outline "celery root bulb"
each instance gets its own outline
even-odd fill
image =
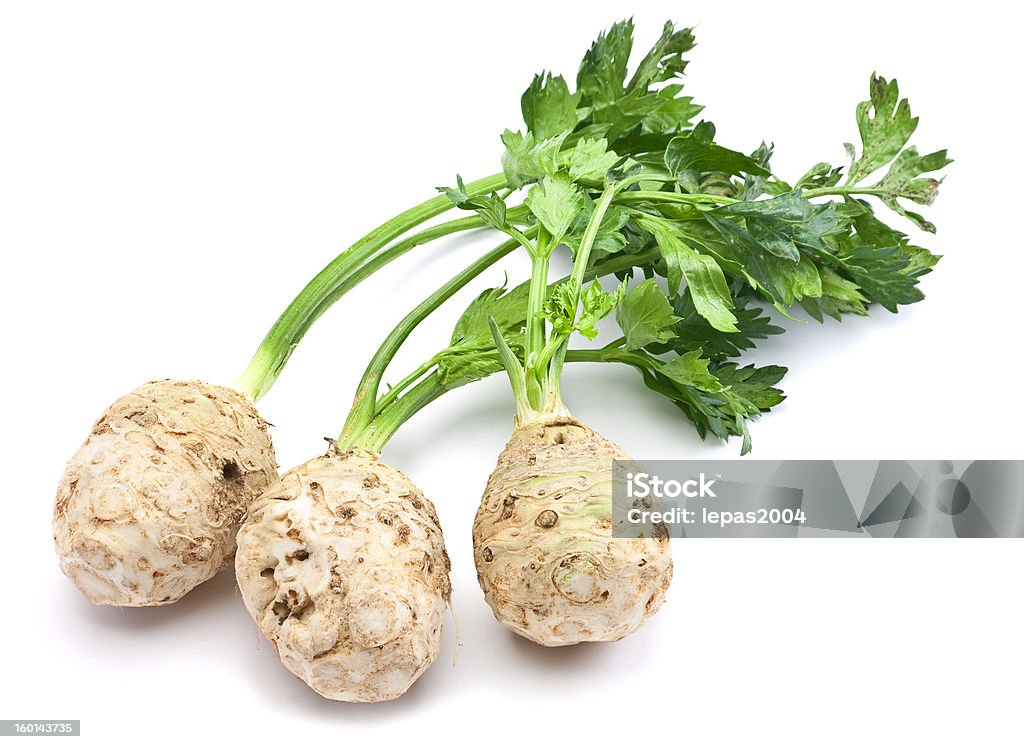
[[[235,536],[246,507],[279,475],[267,426],[246,397],[232,390],[195,381],[164,380],[145,384],[114,402],[96,423],[89,437],[72,458],[58,487],[54,513],[54,538],[62,570],[92,603],[122,606],[148,606],[172,603],[228,565],[235,548]]]
[[[450,564],[434,507],[402,473],[380,462],[374,453],[357,451],[324,455],[287,472],[252,505],[237,538],[236,575],[245,606],[264,634],[273,642],[284,665],[325,698],[351,702],[377,702],[400,697],[436,658],[441,644],[444,613],[450,597]]]
[[[588,641],[615,641],[633,633],[661,606],[673,574],[670,550],[667,538],[612,538],[612,459],[629,460],[621,449],[571,417],[551,417],[517,427],[488,482],[473,528],[474,555],[480,584],[496,618],[514,632],[544,646],[562,646]]]

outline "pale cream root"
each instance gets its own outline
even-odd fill
[[[629,460],[621,449],[571,417],[556,416],[517,427],[488,482],[473,528],[474,555],[480,584],[496,618],[514,632],[547,647],[585,642],[618,640],[637,630],[662,604],[673,574],[668,538],[646,539],[612,538],[612,459]]]
[[[444,613],[450,597],[449,562],[435,508],[402,473],[380,462],[375,454],[361,451],[326,455],[289,471],[253,503],[238,535],[236,575],[245,606],[264,634],[273,642],[284,665],[325,698],[353,702],[377,702],[401,696],[435,659],[441,646]]]
[[[54,540],[62,569],[92,603],[122,606],[146,606],[172,603],[228,565],[234,552],[236,531],[246,508],[278,475],[272,443],[265,424],[246,397],[232,390],[199,382],[166,380],[145,384],[113,403],[95,425],[89,437],[72,458],[58,487],[54,515]]]

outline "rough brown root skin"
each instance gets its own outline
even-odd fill
[[[121,606],[150,606],[172,603],[228,565],[235,550],[235,536],[246,507],[278,476],[274,452],[266,424],[246,397],[232,390],[195,381],[164,380],[145,384],[114,402],[96,423],[90,435],[70,461],[58,488],[54,512],[54,540],[62,569],[91,603]]]
[[[588,641],[616,641],[632,633],[661,606],[672,578],[672,562],[668,539],[612,539],[612,461],[630,459],[621,449],[573,418],[558,416],[517,426],[490,477],[473,526],[474,554],[479,582],[496,618],[512,631],[544,646],[562,646]]]
[[[291,470],[253,503],[238,535],[236,572],[239,588],[250,615],[274,645],[287,668],[325,698],[351,702],[379,702],[401,696],[437,657],[442,641],[444,612],[450,597],[450,564],[434,507],[402,473],[380,462],[376,454],[360,451],[321,456]]]

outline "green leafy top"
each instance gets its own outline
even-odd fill
[[[859,103],[856,109],[857,124],[863,146],[860,158],[855,158],[850,168],[848,183],[855,184],[896,158],[917,128],[918,118],[912,116],[908,99],[899,99],[899,90],[897,81],[889,82],[873,73],[870,84],[870,100]],[[853,159],[856,152],[852,145],[847,144],[847,149]]]
[[[702,121],[689,133],[672,138],[665,149],[664,161],[669,173],[675,177],[684,188],[692,188],[698,185],[702,173],[713,172],[730,176],[746,175],[765,177],[771,173],[751,157],[724,147],[714,142],[716,129],[713,123]]]
[[[845,185],[851,188],[848,193],[878,196],[887,207],[910,220],[920,229],[934,233],[935,226],[920,215],[905,208],[899,201],[903,199],[921,205],[929,206],[934,202],[941,180],[923,176],[940,170],[951,163],[945,149],[922,156],[915,147],[904,148],[918,126],[918,118],[911,115],[910,105],[906,98],[900,99],[898,83],[873,74],[870,81],[870,98],[857,106],[856,117],[862,144],[859,157],[855,146],[847,142],[846,149],[852,162]],[[889,169],[884,176],[872,185],[863,186],[862,181],[887,165]]]
[[[623,296],[616,314],[616,320],[623,333],[625,347],[630,350],[640,350],[657,343],[669,343],[676,338],[676,326],[681,318],[675,315],[672,305],[658,287],[653,279],[647,279]]]
[[[473,300],[456,323],[449,345],[435,356],[432,361],[436,365],[441,386],[451,389],[482,378],[500,369],[500,361],[496,352],[490,327],[490,320],[494,320],[498,328],[517,350],[522,350],[522,329],[525,321],[528,284],[522,284],[509,291],[504,286],[485,290]]]
[[[584,288],[577,301],[571,281],[560,283],[554,288],[545,302],[543,310],[545,319],[550,323],[554,334],[566,338],[576,331],[591,341],[598,335],[597,323],[609,315],[618,305],[625,295],[626,287],[625,282],[610,292],[603,291],[600,280],[596,279]],[[580,309],[577,315],[577,304]]]
[[[530,254],[534,278],[510,291],[492,289],[477,297],[460,320],[450,343],[432,362],[438,388],[452,388],[504,368],[511,377],[521,418],[564,408],[557,383],[564,361],[614,362],[635,367],[646,386],[669,399],[694,423],[700,435],[741,436],[745,453],[751,447],[747,421],[783,401],[778,385],[786,368],[737,364],[759,341],[782,332],[771,313],[795,319],[866,315],[873,303],[892,311],[923,298],[918,284],[939,259],[875,215],[874,199],[927,232],[935,227],[899,201],[931,205],[941,179],[930,176],[950,163],[944,150],[922,156],[909,141],[919,123],[895,83],[872,75],[869,98],[855,109],[861,145],[847,147],[852,162],[848,170],[822,160],[791,184],[771,171],[772,146],[762,143],[750,153],[721,145],[712,122],[690,123],[700,111],[680,83],[693,42],[692,32],[669,24],[630,74],[634,24],[623,20],[598,37],[582,59],[573,92],[565,78],[547,72],[536,76],[520,100],[526,131],[504,131],[502,164],[510,193],[470,193],[459,177],[454,188],[442,188],[456,205],[476,213],[482,223],[513,238]],[[612,311],[622,336],[600,349],[570,347],[571,337],[594,338]],[[554,285],[547,280],[548,260],[561,243],[574,252],[573,274]],[[597,278],[616,275],[621,283],[606,288]],[[525,195],[520,205],[507,204],[522,187]],[[646,279],[628,287],[637,272]]]
[[[580,93],[571,93],[563,77],[543,73],[534,77],[533,81],[522,97],[521,102],[523,117],[529,131],[540,141],[548,139],[574,129],[578,121],[576,110],[581,97]]]
[[[633,44],[633,22],[628,20],[613,25],[597,39],[582,59],[573,93],[563,77],[546,73],[536,76],[520,100],[526,132],[506,130],[502,137],[506,149],[501,161],[510,187],[518,188],[566,167],[573,179],[598,185],[618,160],[644,152],[634,142],[637,135],[681,132],[703,108],[693,103],[678,83],[664,84],[681,78],[687,64],[683,56],[695,46],[691,29],[676,30],[671,22],[665,24],[661,37],[639,62],[633,76],[627,79]]]
[[[666,22],[661,35],[649,52],[640,60],[633,75],[627,82],[628,66],[633,47],[633,21],[627,20],[615,24],[605,33],[600,34],[584,57],[577,75],[577,88],[580,95],[581,116],[578,127],[604,133],[614,139],[637,129],[648,132],[683,129],[703,108],[693,104],[690,97],[680,96],[681,86],[657,87],[661,84],[681,78],[687,65],[684,55],[695,47],[692,29],[676,29],[671,22]]]
[[[558,172],[552,176],[546,176],[537,184],[532,187],[524,202],[550,236],[550,242],[555,245],[561,242],[584,209],[584,193],[574,184],[570,175],[564,172]]]

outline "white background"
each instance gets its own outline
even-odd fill
[[[329,703],[287,673],[246,615],[229,571],[170,608],[125,611],[90,607],[59,571],[50,541],[51,497],[65,463],[107,403],[149,378],[174,377],[232,383],[274,318],[306,280],[347,243],[461,173],[469,178],[497,171],[502,128],[519,127],[518,94],[542,67],[571,75],[598,30],[632,12],[644,51],[666,17],[699,27],[687,84],[726,144],[749,151],[763,138],[776,142],[775,170],[793,178],[819,159],[843,162],[842,142],[857,139],[853,113],[873,70],[897,78],[922,121],[914,141],[924,151],[947,146],[956,161],[930,215],[940,227],[926,245],[947,257],[922,285],[929,299],[895,317],[883,311],[839,325],[807,323],[763,347],[755,361],[790,365],[786,403],[753,426],[755,458],[1022,458],[1020,377],[1019,16],[1002,3],[928,4],[521,2],[503,4],[11,2],[0,6],[0,230],[3,338],[3,603],[0,718],[81,718],[88,745],[206,745],[223,739],[272,745],[380,741],[396,745],[623,746],[665,741],[695,746],[1019,745],[1024,613],[1019,580],[1024,547],[1018,542],[925,541],[675,542],[676,578],[667,606],[640,633],[620,643],[546,651],[511,636],[493,621],[475,582],[469,529],[481,489],[512,427],[508,383],[497,377],[446,397],[410,422],[384,453],[434,498],[446,529],[463,640],[453,669],[454,628],[449,626],[441,658],[404,698],[371,707]],[[483,246],[459,242],[413,253],[350,295],[313,330],[260,410],[271,423],[282,468],[312,457],[340,427],[363,364],[392,323]],[[639,458],[734,457],[739,444],[701,443],[681,416],[622,368],[570,366],[563,389],[574,413]],[[497,268],[420,330],[396,363],[398,375],[439,348],[466,300],[503,276]],[[517,281],[526,267],[520,257],[505,266]]]

